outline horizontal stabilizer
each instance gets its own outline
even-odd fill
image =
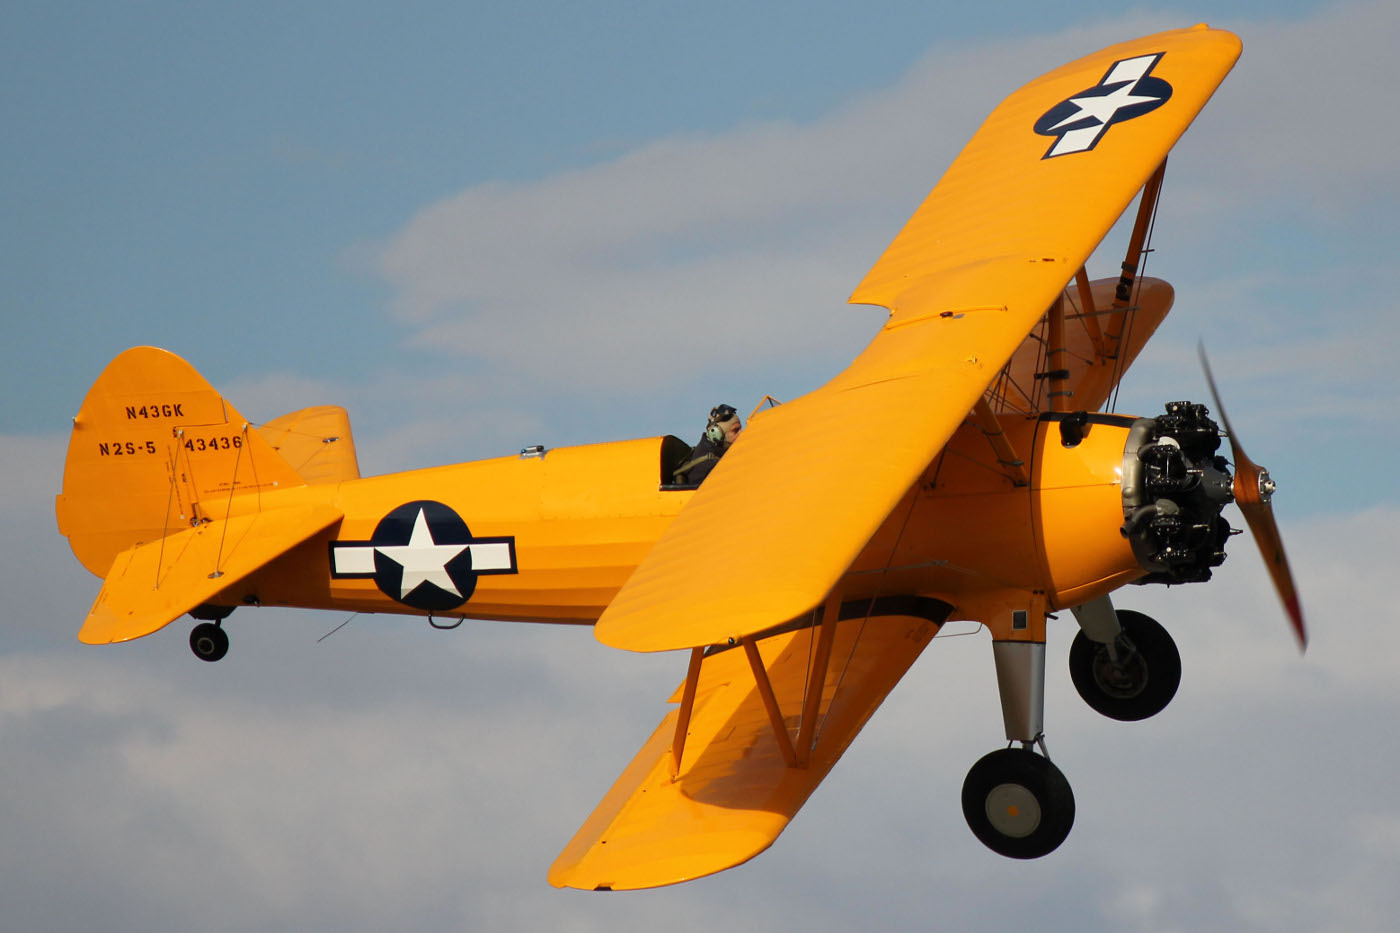
[[[116,556],[103,587],[78,636],[82,643],[101,644],[127,641],[153,633],[254,572],[283,553],[339,521],[343,513],[330,506],[319,505],[276,509],[205,523],[167,537],[130,548]]]
[[[669,713],[552,866],[548,880],[557,887],[617,890],[654,887],[686,881],[738,865],[768,848],[845,751],[862,727],[938,630],[938,623],[924,618],[899,617],[852,618],[837,624],[816,723],[816,740],[805,766],[790,767],[768,716],[745,650],[738,647],[710,653],[703,661],[678,773],[674,766],[673,741],[679,710]],[[819,629],[810,627],[762,639],[756,643],[791,741],[801,738],[799,723],[813,645]]]

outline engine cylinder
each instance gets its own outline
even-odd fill
[[[1225,544],[1231,528],[1220,512],[1232,498],[1229,462],[1217,453],[1220,445],[1220,431],[1204,405],[1183,401],[1166,403],[1164,416],[1138,419],[1130,430],[1123,457],[1123,536],[1129,541],[1141,566],[1149,573],[1138,582],[1182,583],[1206,581],[1225,558]]]

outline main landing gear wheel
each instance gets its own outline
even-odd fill
[[[965,817],[974,835],[992,850],[1006,857],[1025,859],[1039,858],[1053,851],[1067,838],[1074,821],[1075,803],[1070,785],[1062,773],[1049,759],[1025,749],[1009,748],[993,752],[980,759],[969,771],[962,790],[962,804]]]
[[[1155,715],[1167,706],[1176,693],[1181,678],[1181,662],[1179,653],[1169,633],[1149,616],[1130,610],[1118,610],[1117,615],[1122,631],[1111,653],[1108,645],[1090,640],[1081,632],[1076,634],[1069,653],[1070,673],[1076,689],[1089,706],[1106,717],[1121,721],[1139,721]]]
[[[205,622],[193,627],[190,636],[190,646],[196,657],[208,662],[218,661],[226,655],[229,645],[228,636],[217,623]]]

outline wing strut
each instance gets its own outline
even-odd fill
[[[744,635],[740,640],[745,651],[761,698],[786,763],[789,768],[798,767],[798,761],[789,735],[772,687],[761,657],[752,635]]]
[[[1075,274],[1075,278],[1080,304],[1079,318],[1091,342],[1096,358],[1103,358],[1107,356],[1107,349],[1103,333],[1097,319],[1097,314],[1090,281],[1085,267],[1082,264]]]
[[[833,645],[836,626],[840,613],[841,602],[838,588],[833,588],[823,609],[814,662],[809,674],[807,691],[802,711],[797,746],[800,766],[805,767],[810,759],[815,740],[815,729]]]
[[[672,746],[672,776],[673,781],[679,774],[689,725],[694,706],[701,667],[705,650],[702,645],[692,649],[688,670],[680,706]]]
[[[1126,312],[1115,316],[1118,332],[1107,335],[1111,342],[1107,348],[1111,356],[1117,357],[1123,342],[1133,288],[1149,230],[1150,222],[1155,210],[1166,166],[1165,158],[1142,188],[1135,223],[1122,267],[1112,306],[1113,312]]]
[[[1017,453],[1006,437],[1000,425],[999,420],[984,395],[978,400],[973,409],[973,415],[979,428],[992,446],[999,465],[1003,467],[1007,475],[1016,487],[1024,487],[1030,483],[1025,470],[1025,461]]]
[[[809,666],[796,743],[791,736],[754,636],[741,636],[738,640],[745,652],[761,700],[784,760],[789,768],[805,768],[811,760],[816,744],[818,720],[842,605],[839,592],[833,589],[821,611],[814,656]],[[697,647],[692,649],[686,680],[683,689],[671,749],[671,779],[679,779],[688,729],[695,703],[702,664],[707,648]]]
[[[1073,394],[1067,387],[1070,373],[1065,360],[1066,352],[1064,326],[1065,320],[1065,301],[1063,291],[1056,298],[1047,313],[1048,327],[1046,354],[1046,371],[1036,376],[1048,380],[1047,402],[1049,411],[1068,411],[1068,397]]]

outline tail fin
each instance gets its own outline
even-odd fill
[[[117,555],[135,546],[187,530],[214,511],[220,517],[229,498],[304,484],[304,480],[192,366],[171,352],[151,347],[137,347],[121,353],[106,367],[88,393],[75,420],[64,471],[63,490],[56,502],[59,530],[68,537],[77,559],[92,572],[104,578]]]

